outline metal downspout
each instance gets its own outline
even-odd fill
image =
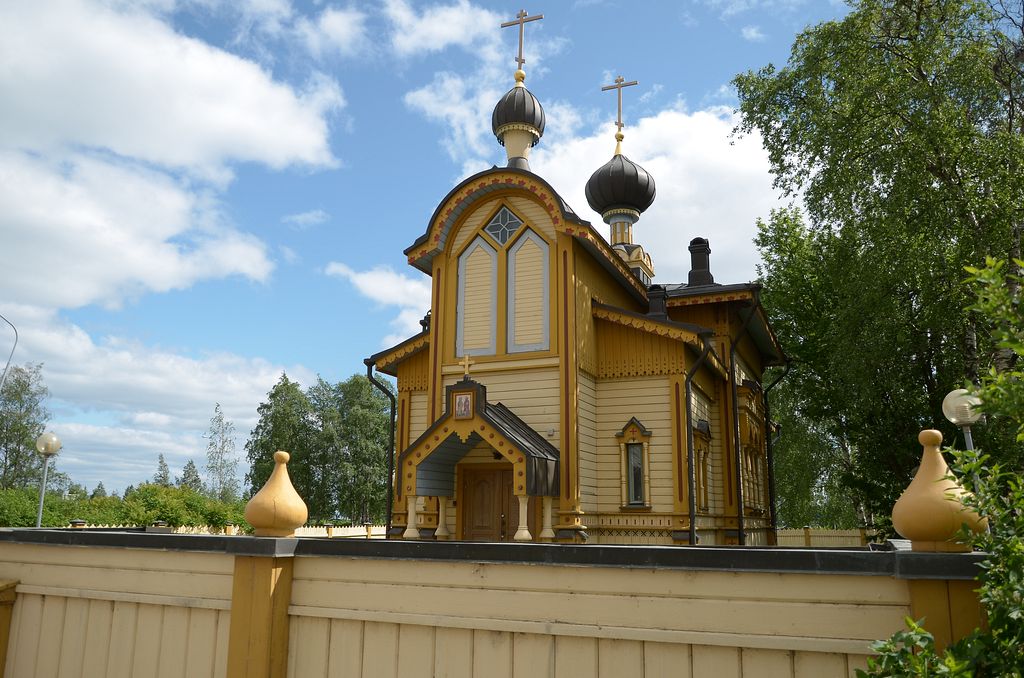
[[[692,380],[712,349],[712,345],[706,335],[699,335],[703,344],[703,350],[700,356],[687,373],[684,382],[686,417],[687,463],[687,486],[689,519],[688,546],[696,545],[696,530],[695,521],[696,509],[695,486],[694,457],[694,444],[692,416]]]
[[[738,334],[732,340],[730,346],[730,378],[732,397],[732,408],[735,457],[736,466],[734,475],[736,484],[737,512],[737,538],[739,546],[745,545],[744,514],[744,500],[742,482],[742,451],[740,437],[740,427],[738,415],[738,391],[736,381],[736,344],[749,330],[749,326],[760,303],[759,297],[755,295],[751,311]]]
[[[388,488],[388,499],[386,509],[386,525],[385,538],[390,539],[392,515],[394,504],[394,483],[395,431],[396,423],[395,419],[396,409],[396,400],[394,394],[372,375],[374,363],[372,359],[368,358],[363,360],[367,368],[367,379],[389,398],[390,404],[390,415],[387,480]]]
[[[765,431],[766,452],[768,468],[768,486],[770,521],[773,537],[777,542],[777,518],[775,476],[773,447],[778,438],[773,439],[771,435],[771,424],[769,400],[769,392],[788,375],[792,367],[792,362],[787,359],[783,372],[764,389]]]

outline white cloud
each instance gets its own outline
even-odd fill
[[[651,173],[657,185],[657,198],[634,228],[634,239],[651,254],[659,282],[685,282],[690,265],[686,244],[695,236],[709,237],[712,249],[712,270],[718,283],[746,282],[754,278],[757,256],[752,241],[756,218],[766,216],[771,208],[780,205],[772,185],[767,158],[756,134],[734,140],[729,134],[737,121],[729,108],[720,107],[691,112],[673,108],[642,119],[634,126],[625,128],[624,153]],[[585,201],[584,186],[591,173],[610,159],[614,148],[614,126],[605,126],[590,135],[536,147],[530,162],[535,172],[549,181],[580,215],[608,235],[607,228]]]
[[[385,15],[392,24],[391,45],[395,53],[405,58],[425,53],[437,52],[452,46],[459,46],[467,50],[485,45],[492,51],[497,40],[498,27],[502,21],[499,14],[472,5],[466,0],[459,0],[449,5],[429,7],[420,14],[405,0],[386,0],[384,6]]]
[[[298,230],[303,230],[312,226],[327,222],[330,218],[330,214],[322,209],[315,209],[299,213],[287,215],[280,220]]]
[[[327,116],[345,104],[339,85],[327,77],[314,78],[305,92],[299,93],[276,81],[254,63],[179,34],[157,18],[140,11],[119,12],[103,4],[69,1],[56,8],[45,3],[0,3],[0,100],[0,145],[48,152],[71,147],[104,150],[170,168],[182,168],[198,176],[225,180],[229,161],[254,161],[276,168],[296,164],[322,167],[336,164],[329,146]]]
[[[390,346],[408,338],[422,330],[418,322],[430,308],[431,300],[430,278],[415,272],[413,276],[401,274],[386,266],[378,266],[366,271],[357,271],[340,262],[330,262],[324,270],[327,275],[349,281],[361,294],[383,306],[395,306],[399,308],[399,313],[391,322],[394,332],[383,338],[382,342],[383,346]]]
[[[96,341],[79,327],[60,318],[54,311],[32,305],[0,305],[0,312],[16,322],[21,338],[18,349],[18,359],[44,363],[44,379],[53,399],[49,406],[60,413],[51,427],[65,442],[57,467],[91,487],[101,479],[109,491],[153,476],[157,454],[163,452],[175,474],[189,457],[202,468],[206,445],[202,438],[216,402],[236,425],[239,451],[256,419],[256,409],[285,368],[258,358],[248,358],[228,353],[214,353],[193,357],[113,336]],[[310,385],[316,377],[303,366],[289,366],[286,371],[291,379]],[[99,420],[112,419],[106,424],[94,421],[99,414]]]
[[[303,17],[296,22],[296,29],[312,55],[320,57],[333,53],[343,56],[352,56],[369,47],[366,29],[366,15],[355,9],[343,9],[327,8],[313,21]]]
[[[47,162],[29,154],[0,151],[0,228],[4,233],[4,245],[0,249],[0,298],[53,307],[71,308],[96,303],[112,306],[143,292],[183,289],[202,279],[239,275],[258,281],[266,280],[273,268],[262,241],[223,224],[210,200],[191,192],[170,177],[129,164],[108,162],[82,156],[71,156],[63,163]]]
[[[753,25],[743,26],[741,30],[741,34],[744,40],[752,42],[760,42],[765,40],[766,36],[759,26]]]

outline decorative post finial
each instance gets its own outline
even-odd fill
[[[470,375],[470,367],[476,362],[471,360],[467,353],[459,363],[464,369],[464,378],[468,379]]]
[[[622,89],[629,86],[639,85],[637,80],[626,82],[622,76],[617,76],[614,81],[615,84],[602,87],[602,91],[617,90],[617,112],[616,125],[618,130],[615,136],[617,142],[616,146],[615,155],[621,155],[621,143],[624,138],[622,131],[624,124],[622,120]]]
[[[525,73],[522,68],[526,62],[523,57],[524,41],[525,23],[542,19],[544,18],[542,14],[539,15],[529,16],[525,9],[521,9],[516,16],[516,20],[505,22],[500,25],[503,28],[515,26],[519,26],[518,47],[518,53],[515,60],[517,64],[517,70],[515,76],[518,85],[525,79]]]
[[[939,450],[942,440],[942,433],[936,430],[923,430],[918,438],[924,449],[921,463],[913,480],[894,505],[892,513],[892,525],[902,536],[910,540],[914,551],[941,551],[946,552],[969,551],[971,547],[953,541],[963,524],[967,524],[973,532],[985,530],[988,522],[961,501],[965,492],[958,482],[950,476],[948,467]]]
[[[278,451],[274,453],[275,466],[265,485],[250,499],[245,510],[245,518],[253,527],[256,536],[290,537],[294,536],[295,530],[306,522],[308,515],[307,507],[292,485],[286,465],[290,458],[288,452]]]

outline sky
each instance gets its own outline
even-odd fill
[[[506,160],[489,127],[492,107],[513,83],[518,30],[498,28],[523,7],[499,2],[393,0],[301,3],[285,0],[38,0],[0,4],[0,312],[20,333],[12,364],[42,363],[53,430],[64,442],[56,467],[91,490],[101,480],[109,492],[153,478],[161,453],[175,476],[190,458],[204,470],[208,424],[217,402],[236,427],[240,477],[245,474],[244,445],[261,403],[283,372],[305,385],[366,372],[362,359],[413,334],[429,306],[429,278],[407,265],[402,251],[424,232],[433,209],[460,180]],[[600,91],[619,74],[640,84],[623,91],[624,153],[654,176],[658,197],[634,228],[634,237],[653,257],[657,283],[685,282],[691,237],[710,238],[712,270],[719,283],[756,279],[755,223],[786,202],[775,190],[758,136],[735,137],[735,74],[785,62],[795,37],[804,27],[843,15],[846,5],[833,0],[556,0],[526,9],[545,18],[525,26],[526,84],[546,108],[547,128],[529,163],[584,218],[608,232],[584,198],[585,181],[614,151],[615,94]],[[15,333],[0,324],[0,361],[10,352]]]

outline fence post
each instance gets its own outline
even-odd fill
[[[804,543],[805,547],[811,547],[811,531],[809,526],[803,526],[804,536]]]

